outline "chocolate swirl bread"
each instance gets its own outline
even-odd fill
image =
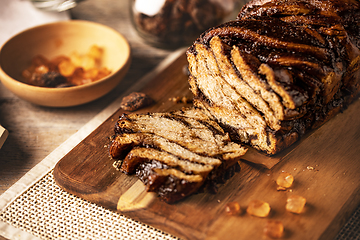
[[[292,144],[308,131],[319,126],[353,101],[360,88],[360,2],[356,0],[281,0],[273,1],[255,0],[244,6],[236,20],[211,28],[202,34],[187,51],[190,75],[189,82],[195,98],[194,105],[202,109],[232,135],[232,139],[248,144],[270,155],[275,154]]]
[[[192,108],[168,113],[124,114],[117,122],[115,128],[115,136],[110,147],[111,158],[118,159],[118,169],[127,174],[136,174],[146,186],[148,191],[156,192],[161,199],[169,203],[177,201],[193,193],[206,186],[213,188],[218,183],[232,176],[239,168],[238,161],[246,152],[245,148],[231,141],[229,135],[214,121],[198,109]]]

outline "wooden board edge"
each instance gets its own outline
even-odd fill
[[[3,145],[9,134],[8,130],[3,127],[0,125],[0,149],[1,149]]]

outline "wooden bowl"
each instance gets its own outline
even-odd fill
[[[47,24],[28,29],[18,34],[6,42],[0,50],[0,79],[3,85],[19,97],[30,102],[38,105],[54,107],[68,107],[83,104],[99,98],[107,93],[117,86],[128,70],[131,59],[131,54],[130,47],[126,39],[116,31],[106,26],[96,23],[79,20],[66,21]],[[68,56],[75,51],[80,54],[87,52],[93,44],[103,49],[102,65],[110,70],[111,74],[104,78],[84,85],[62,88],[51,88],[34,86],[24,83],[25,79],[22,76],[22,71],[28,67],[32,58],[40,54],[49,59],[62,55]]]

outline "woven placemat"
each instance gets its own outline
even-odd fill
[[[4,209],[0,213],[0,220],[42,239],[69,239],[73,240],[88,239],[119,239],[130,240],[156,239],[173,240],[179,238],[136,221],[117,213],[77,197],[64,191],[56,185],[51,171],[42,178],[36,183],[19,196]]]
[[[360,240],[360,205],[359,205],[351,217],[342,228],[339,232],[335,238],[335,240]]]

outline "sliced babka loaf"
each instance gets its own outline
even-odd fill
[[[222,181],[239,168],[238,162],[245,153],[247,149],[231,141],[229,135],[219,125],[200,110],[192,108],[183,110],[165,113],[131,114],[123,114],[115,125],[115,135],[110,148],[110,155],[115,159],[119,159],[119,169],[126,174],[136,174],[144,183],[149,191],[157,192],[162,199],[167,202],[175,202],[195,192],[208,183],[212,185]]]
[[[195,98],[193,103],[218,121],[220,125],[230,133],[233,139],[246,143],[268,154],[273,155],[292,144],[309,130],[317,127],[349,104],[360,91],[360,2],[356,0],[281,0],[273,1],[255,0],[244,6],[237,19],[212,28],[204,32],[187,51],[190,75],[189,82]]]

